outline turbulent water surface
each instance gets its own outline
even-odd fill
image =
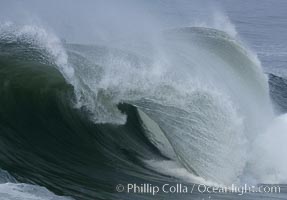
[[[0,199],[10,200],[21,199],[27,200],[50,199],[163,199],[243,199],[239,194],[203,194],[197,191],[191,194],[172,194],[160,193],[155,196],[148,194],[117,192],[116,185],[129,183],[158,185],[183,183],[191,187],[197,184],[228,186],[235,184],[281,184],[281,193],[246,193],[244,199],[287,199],[285,185],[287,178],[286,164],[278,152],[287,152],[284,147],[286,124],[286,98],[287,80],[277,74],[264,73],[258,58],[236,35],[226,29],[204,26],[190,26],[168,29],[158,32],[152,40],[121,41],[110,44],[79,44],[63,41],[50,31],[38,25],[18,24],[3,21],[0,26]]]

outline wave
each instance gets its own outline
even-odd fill
[[[0,106],[0,152],[1,168],[6,170],[20,182],[44,186],[57,194],[81,199],[106,198],[115,198],[114,187],[116,183],[133,182],[174,182],[175,177],[190,182],[203,182],[223,184],[238,183],[243,179],[249,160],[248,151],[260,133],[264,132],[274,116],[269,94],[267,78],[263,73],[256,56],[236,39],[221,31],[213,29],[198,27],[174,29],[162,33],[156,42],[139,41],[136,46],[117,44],[110,46],[87,45],[62,43],[57,37],[38,27],[32,26],[19,26],[8,23],[0,25],[0,104],[5,106]]]
[[[145,52],[144,48],[139,47],[127,49],[130,53],[120,50],[103,49],[82,47],[80,51],[74,47],[73,53],[84,56],[98,65],[93,68],[86,64],[73,66],[78,75],[78,79],[84,84],[85,88],[81,86],[80,93],[84,93],[85,99],[83,104],[93,113],[93,120],[97,123],[124,123],[125,116],[118,112],[117,104],[123,102],[131,104],[137,107],[159,125],[164,132],[166,137],[175,153],[171,158],[175,158],[190,171],[207,179],[221,183],[237,182],[246,162],[246,143],[254,139],[256,135],[265,129],[264,125],[268,123],[273,115],[268,93],[267,79],[263,74],[255,57],[238,42],[230,37],[225,33],[214,29],[193,27],[167,31],[157,45],[161,49],[160,54]],[[170,154],[171,148],[157,146],[164,155]],[[99,74],[95,79],[87,74]],[[230,158],[230,154],[237,155],[237,158]]]

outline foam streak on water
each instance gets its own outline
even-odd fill
[[[0,194],[1,200],[19,200],[17,199],[26,200],[72,200],[72,198],[65,197],[61,197],[54,194],[43,187],[32,185],[20,183],[17,183],[16,179],[7,172],[2,170],[0,170]]]

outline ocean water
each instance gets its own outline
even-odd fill
[[[240,34],[256,52],[262,63],[262,65],[265,71],[277,74],[281,76],[286,76],[286,33],[287,30],[286,25],[286,8],[287,6],[285,1],[252,1],[254,0],[246,2],[234,1],[223,1],[224,7],[232,21],[236,26],[237,29]]]
[[[157,199],[219,199],[287,199],[287,161],[283,158],[287,152],[286,142],[287,118],[287,72],[286,68],[287,0],[254,0],[244,1],[226,0],[210,1],[131,0],[63,1],[52,1],[46,2],[30,0],[26,1],[0,1],[0,200],[58,200],[75,199],[83,200],[106,199],[116,200]]]

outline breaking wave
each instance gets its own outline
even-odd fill
[[[220,30],[200,27],[189,27],[169,30],[159,34],[158,42],[140,41],[135,45],[116,44],[112,46],[85,45],[64,43],[54,35],[39,27],[33,26],[17,26],[11,23],[5,23],[0,26],[0,105],[0,152],[1,168],[7,170],[18,182],[41,185],[58,194],[78,198],[112,198],[116,196],[113,192],[115,183],[127,182],[132,179],[142,183],[146,180],[157,182],[172,181],[176,178],[195,183],[224,184],[239,183],[246,178],[246,174],[259,181],[268,181],[252,166],[255,146],[275,116],[269,96],[268,81],[255,55],[237,39]],[[16,187],[15,193],[24,191],[30,186],[13,183],[0,184],[0,193],[10,193],[11,187]]]

